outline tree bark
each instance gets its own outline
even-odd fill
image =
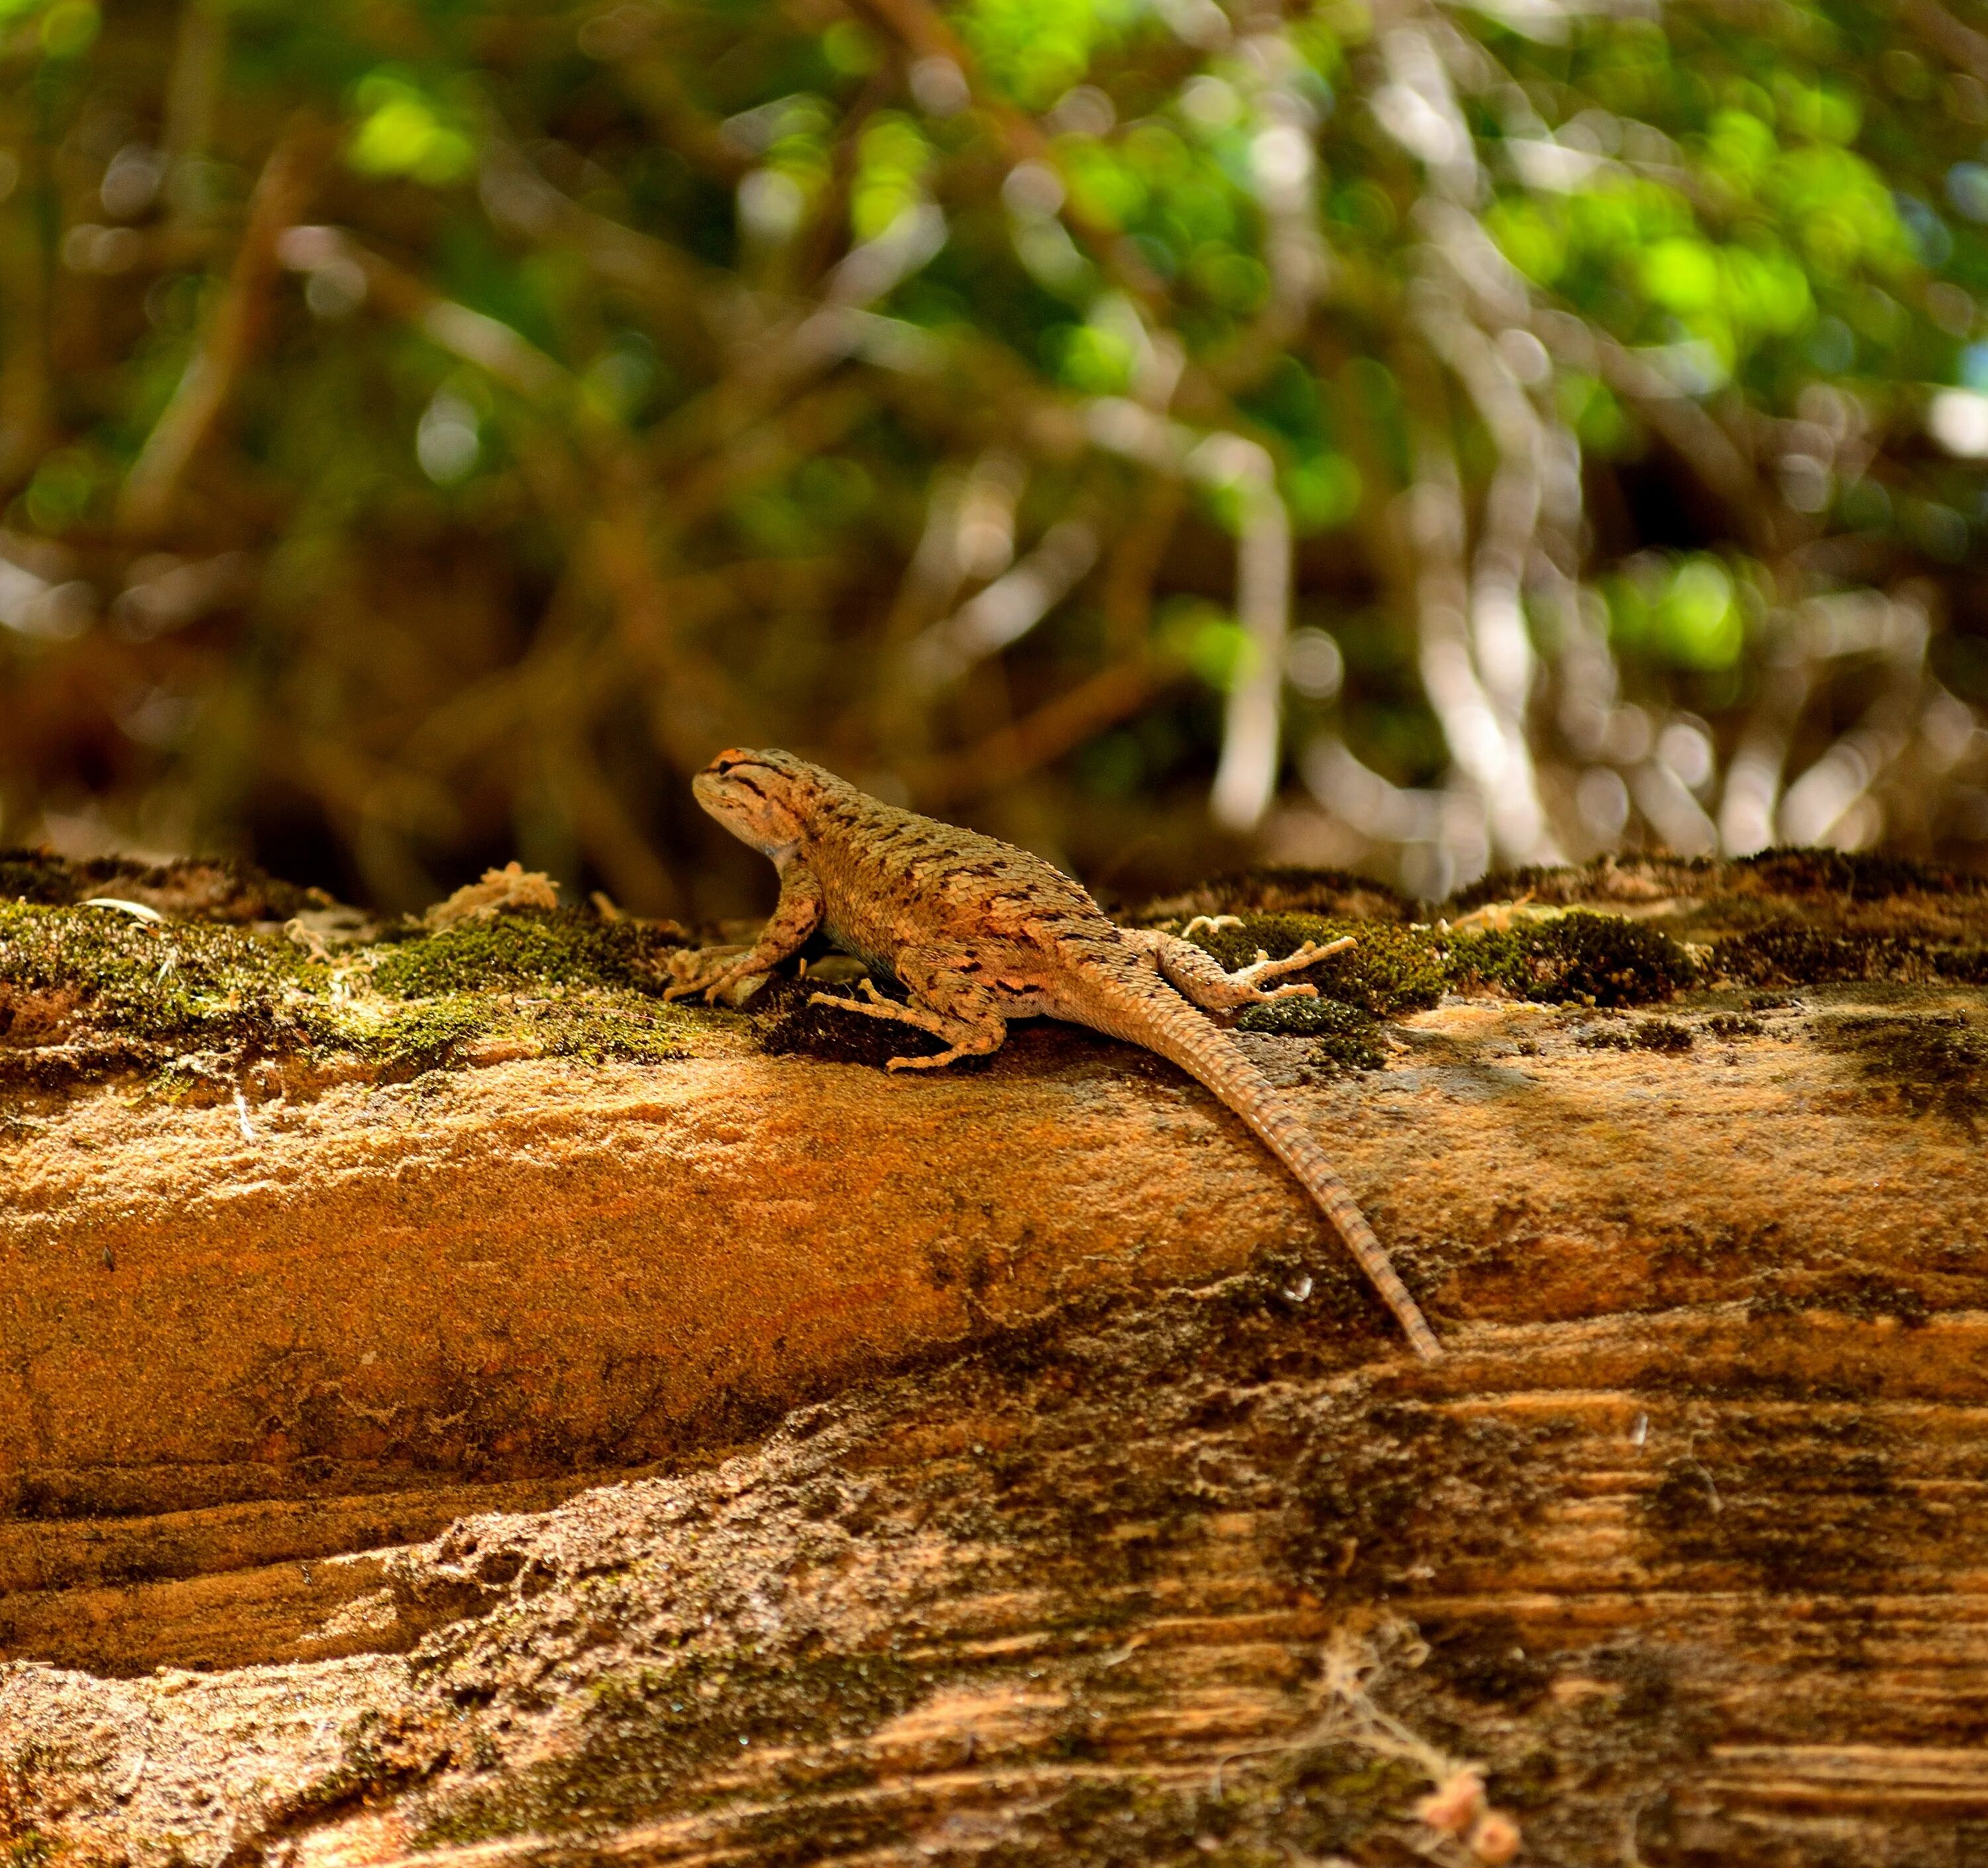
[[[1422,1367],[1295,1188],[1233,1118],[1158,1061],[1077,1032],[1024,1029],[984,1069],[923,1079],[761,1051],[742,1019],[712,1018],[681,1059],[638,1066],[519,1056],[401,1086],[260,1079],[259,1100],[174,1106],[117,1084],[14,1096],[0,1123],[0,1849],[148,1863],[468,1862],[1412,1862],[1501,1860],[1503,1812],[1544,1862],[1962,1863],[1988,1846],[1988,1006],[1977,983],[1988,895],[1869,871],[1781,899],[1725,871],[1651,867],[1535,884],[1674,930],[1728,969],[1652,1018],[1466,994],[1395,1023],[1386,1069],[1328,1078],[1300,1039],[1246,1039],[1306,1106],[1446,1346]]]

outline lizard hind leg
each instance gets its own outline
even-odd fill
[[[1286,973],[1300,971],[1354,944],[1350,936],[1322,948],[1308,941],[1294,954],[1273,961],[1260,949],[1254,963],[1230,974],[1207,951],[1187,940],[1151,931],[1121,929],[1121,937],[1135,948],[1168,983],[1197,1007],[1210,1011],[1236,1010],[1286,997],[1316,997],[1317,988],[1306,984],[1264,986],[1260,981],[1276,980]]]
[[[813,994],[810,1002],[911,1025],[941,1039],[948,1048],[934,1056],[892,1057],[886,1066],[890,1070],[940,1069],[963,1056],[992,1053],[1006,1041],[1006,1023],[994,994],[958,967],[935,963],[913,952],[899,954],[894,970],[914,995],[912,1003],[901,1005],[883,997],[867,978],[860,982],[865,998],[856,1000],[826,993]]]

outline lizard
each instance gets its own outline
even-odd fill
[[[1317,995],[1311,984],[1268,983],[1314,964],[1328,951],[1311,943],[1276,961],[1259,951],[1254,963],[1232,973],[1192,941],[1163,931],[1116,925],[1079,883],[1027,850],[882,802],[821,767],[779,750],[721,752],[692,782],[697,802],[730,833],[774,861],[781,880],[776,908],[749,951],[682,954],[664,997],[717,996],[741,979],[769,972],[820,930],[875,972],[894,976],[910,996],[900,1005],[864,978],[861,999],[816,991],[809,1002],[914,1026],[942,1042],[939,1053],[891,1058],[891,1071],[930,1069],[999,1049],[1010,1020],[1043,1016],[1081,1025],[1148,1049],[1188,1072],[1236,1113],[1291,1171],[1347,1247],[1424,1360],[1441,1356],[1437,1338],[1322,1147],[1229,1032],[1209,1016],[1288,996]]]

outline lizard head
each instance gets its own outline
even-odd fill
[[[741,840],[779,863],[792,853],[806,835],[804,799],[815,768],[785,752],[731,748],[722,752],[693,780],[693,792],[702,807]]]

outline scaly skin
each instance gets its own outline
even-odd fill
[[[938,1056],[891,1059],[891,1069],[929,1069],[999,1048],[1011,1018],[1043,1015],[1088,1026],[1165,1056],[1196,1078],[1241,1118],[1292,1171],[1334,1227],[1425,1360],[1442,1353],[1434,1334],[1324,1151],[1307,1135],[1297,1110],[1274,1089],[1229,1034],[1204,1015],[1290,995],[1314,995],[1313,986],[1258,983],[1310,964],[1325,951],[1308,944],[1297,954],[1227,973],[1199,948],[1170,934],[1116,927],[1078,883],[1023,850],[881,803],[822,768],[778,751],[722,752],[693,782],[698,802],[730,831],[773,860],[783,878],[779,903],[755,947],[742,957],[690,957],[667,997],[702,991],[708,1001],[737,979],[769,971],[823,927],[844,948],[901,981],[911,995],[908,1006],[884,999],[865,981],[866,1002],[816,993],[813,1002],[911,1025],[938,1036],[948,1047]]]

